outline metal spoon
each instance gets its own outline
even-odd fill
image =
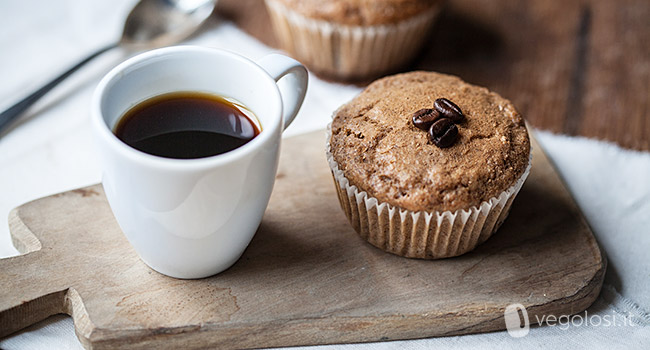
[[[74,72],[96,57],[103,53],[119,46],[131,49],[145,49],[164,46],[182,40],[194,32],[212,13],[216,4],[216,0],[141,0],[131,11],[125,22],[121,39],[117,42],[107,46],[95,52],[44,86],[0,114],[0,133],[13,121],[44,95]]]

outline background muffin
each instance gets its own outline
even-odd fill
[[[440,0],[266,0],[272,23],[281,47],[316,73],[340,79],[358,79],[371,77],[396,69],[408,62],[419,50],[440,7]]]
[[[371,243],[387,251],[403,256],[423,258],[439,258],[459,255],[471,250],[484,241],[497,229],[506,217],[513,199],[521,187],[530,167],[530,143],[524,120],[509,101],[486,89],[466,83],[456,77],[429,72],[411,72],[381,79],[373,83],[358,96],[335,112],[328,147],[328,160],[335,178],[342,207],[356,230]],[[432,142],[428,133],[415,127],[412,121],[413,112],[426,108],[432,108],[437,98],[447,98],[459,106],[466,118],[457,124],[458,137],[452,145],[441,149]]]

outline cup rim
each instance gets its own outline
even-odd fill
[[[178,45],[151,50],[139,54],[124,61],[109,71],[101,80],[95,89],[92,98],[92,104],[91,118],[99,136],[112,148],[122,156],[134,161],[154,166],[175,169],[187,169],[211,167],[235,161],[249,154],[267,142],[277,131],[283,123],[283,113],[282,99],[276,82],[269,73],[253,61],[239,54],[227,50],[190,45]],[[266,124],[258,135],[242,146],[224,153],[207,157],[186,159],[170,158],[153,155],[136,149],[126,144],[115,135],[104,120],[101,106],[104,93],[127,69],[157,57],[168,55],[174,55],[180,53],[189,53],[226,56],[231,59],[239,61],[244,63],[257,72],[274,87],[266,97],[274,98],[279,102],[279,110],[274,113],[276,121]]]

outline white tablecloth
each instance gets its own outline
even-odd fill
[[[457,349],[479,347],[493,349],[526,348],[650,348],[650,198],[650,153],[625,150],[609,143],[538,132],[538,138],[560,171],[583,211],[609,261],[603,292],[579,326],[577,318],[570,324],[535,327],[524,338],[511,338],[506,331],[487,334],[368,344],[334,345],[326,348],[374,349],[447,347]],[[90,97],[97,82],[110,68],[125,58],[125,54],[116,50],[104,55],[76,74],[29,111],[0,141],[0,216],[6,218],[11,209],[33,199],[99,182],[100,172],[90,131],[89,112]],[[94,50],[118,39],[121,30],[121,22],[134,0],[60,0],[10,0],[0,2],[0,111]],[[329,83],[312,76],[304,108],[284,135],[288,136],[325,127],[334,109],[361,91],[356,87]],[[56,316],[0,341],[1,349],[73,349],[82,347],[75,336],[71,319],[65,316]],[[186,43],[229,49],[255,60],[273,51],[237,29],[233,24],[225,21],[211,21],[201,32]],[[7,224],[0,221],[0,258],[18,254],[10,242]],[[615,322],[602,322],[606,317]]]

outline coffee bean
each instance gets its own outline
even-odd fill
[[[451,119],[447,118],[441,118],[434,122],[431,126],[429,130],[429,137],[432,142],[437,146],[441,148],[445,148],[451,146],[456,140],[458,136],[458,129]]]
[[[445,118],[443,117],[438,120],[434,123],[431,126],[429,130],[432,136],[439,136],[441,135],[454,124],[449,118]]]
[[[463,121],[465,117],[460,108],[455,104],[449,100],[445,98],[439,98],[434,101],[434,106],[437,111],[443,116],[450,119],[455,123],[459,123]]]
[[[424,108],[426,109],[421,109],[417,111],[413,114],[412,121],[415,126],[420,129],[427,131],[430,127],[433,122],[437,120],[440,116],[439,112],[434,109]]]

